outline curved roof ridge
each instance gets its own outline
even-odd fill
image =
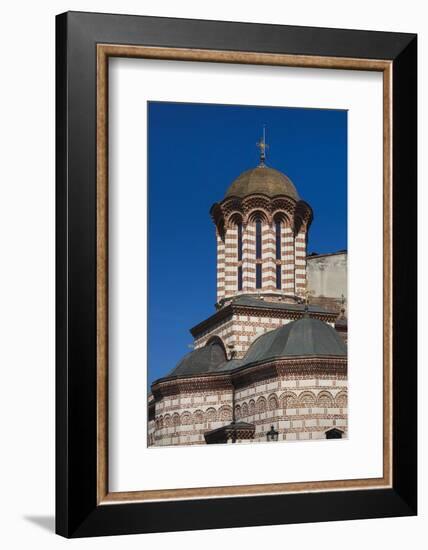
[[[262,334],[252,342],[244,358],[227,360],[225,350],[219,342],[214,341],[192,351],[185,355],[172,370],[164,378],[171,378],[211,373],[217,374],[283,357],[347,357],[347,348],[341,336],[332,326],[318,319],[311,317],[304,317],[297,320],[289,322],[277,328]]]
[[[263,334],[256,339],[251,345],[242,361],[242,367],[246,364],[262,361],[273,358],[292,356],[347,356],[346,346],[341,337],[334,328],[321,320],[310,317],[303,317],[303,318],[287,323],[278,328]]]
[[[219,342],[214,341],[204,346],[193,350],[185,355],[177,364],[164,378],[193,374],[198,374],[212,371],[227,359],[223,346]]]

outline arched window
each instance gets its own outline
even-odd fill
[[[238,261],[242,261],[242,252],[243,248],[242,241],[242,223],[238,223],[237,226],[237,247]]]
[[[237,225],[237,258],[238,262],[237,279],[237,285],[238,291],[241,291],[243,287],[243,276],[242,267],[243,245],[243,231],[242,224],[240,221]]]
[[[262,288],[262,266],[261,261],[257,261],[262,259],[262,221],[258,218],[255,223],[256,226],[256,288]]]
[[[281,271],[281,266],[282,265],[278,264],[276,266],[276,288],[280,290],[282,286]]]
[[[281,259],[281,222],[276,220],[275,225],[275,229],[276,249],[276,259],[279,260]]]
[[[261,263],[257,263],[256,266],[256,288],[259,289],[262,287],[262,265]]]
[[[281,261],[281,223],[278,219],[275,223],[275,238],[276,260]],[[281,269],[281,264],[277,262],[276,266],[276,288],[280,290],[282,286]]]

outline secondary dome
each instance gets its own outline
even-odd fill
[[[289,323],[266,333],[259,337],[250,347],[243,361],[246,364],[276,358],[294,356],[341,356],[346,357],[347,353],[346,347],[342,339],[335,329],[326,323],[322,321],[308,317],[303,318]]]
[[[283,173],[275,169],[263,165],[246,171],[236,178],[230,186],[226,193],[226,197],[236,196],[241,198],[253,194],[264,194],[272,197],[278,195],[285,195],[290,197],[297,201],[299,197],[295,187],[291,180]]]
[[[209,372],[213,370],[226,360],[226,355],[223,346],[216,341],[214,341],[204,346],[193,351],[184,356],[179,362],[174,369],[167,374],[167,378],[171,377],[196,374]]]

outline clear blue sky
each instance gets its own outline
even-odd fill
[[[189,329],[215,312],[216,296],[216,252],[215,229],[209,215],[210,205],[222,199],[229,185],[242,172],[259,164],[256,144],[265,123],[269,147],[267,164],[287,174],[295,185],[301,198],[313,206],[314,218],[309,235],[309,252],[327,253],[347,248],[347,112],[333,110],[259,107],[151,102],[148,106],[149,204],[149,288],[148,335],[149,383],[165,374],[174,367],[181,357],[190,351],[192,340]]]

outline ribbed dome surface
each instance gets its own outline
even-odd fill
[[[308,317],[303,318],[292,322],[260,336],[250,347],[242,362],[243,364],[247,364],[274,358],[294,356],[347,356],[346,347],[340,335],[329,325],[322,321]]]
[[[272,168],[265,166],[259,166],[242,173],[230,186],[226,193],[226,197],[236,196],[241,198],[253,194],[264,194],[272,197],[278,195],[285,195],[297,200],[299,199],[298,194],[294,185],[290,179],[284,174]]]

